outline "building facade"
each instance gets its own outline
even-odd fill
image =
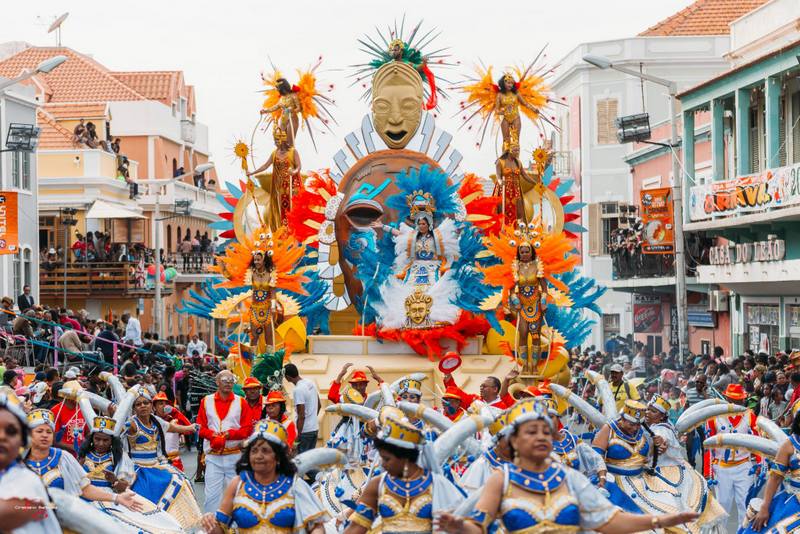
[[[800,226],[800,63],[800,14],[793,0],[772,0],[731,24],[729,70],[680,94],[683,112],[683,164],[685,168],[686,233],[707,235],[711,242],[708,265],[698,267],[697,282],[709,286],[720,306],[729,308],[731,349],[733,355],[748,350],[767,353],[800,347],[800,244],[794,238]],[[708,116],[709,171],[697,172],[698,162],[707,156],[701,152],[703,140],[698,134],[698,124],[703,116]]]
[[[15,301],[22,292],[23,285],[30,285],[35,301],[39,299],[39,243],[37,211],[37,165],[35,152],[10,152],[0,153],[0,191],[17,193],[19,242],[18,251],[14,254],[0,255],[0,295],[13,297]],[[35,125],[37,122],[35,93],[32,88],[17,84],[0,91],[0,148],[5,148],[9,126],[13,123]],[[0,76],[0,83],[6,80]]]
[[[43,131],[37,159],[40,171],[38,209],[40,248],[66,251],[68,267],[50,268],[43,274],[41,296],[44,303],[63,305],[75,309],[85,309],[94,317],[118,317],[124,312],[139,313],[144,330],[158,331],[162,337],[182,341],[195,331],[208,340],[212,325],[189,320],[177,311],[188,292],[209,277],[203,272],[211,258],[210,254],[192,254],[191,261],[183,262],[178,247],[186,235],[214,238],[208,224],[215,220],[217,180],[214,170],[195,176],[192,169],[209,161],[208,128],[197,119],[194,88],[184,82],[182,71],[111,71],[87,55],[65,47],[14,46],[15,53],[0,61],[0,75],[14,76],[50,56],[60,54],[69,59],[50,74],[36,75],[29,81],[38,101],[37,122]],[[109,236],[114,251],[99,262],[77,257],[71,250],[78,236],[93,232]],[[156,248],[162,249],[163,265],[175,267],[177,275],[162,284],[163,306],[161,325],[153,325],[154,276],[145,274],[151,268]],[[75,140],[74,130],[80,124],[92,124],[99,137],[93,147]],[[184,178],[160,188],[141,186],[134,192],[129,181],[139,179],[165,180],[185,174]],[[119,139],[118,154],[108,144]],[[65,213],[64,208],[76,209],[74,216]],[[76,223],[66,226],[63,221],[72,219]],[[146,262],[131,258],[134,252]],[[160,217],[154,216],[159,203]]]

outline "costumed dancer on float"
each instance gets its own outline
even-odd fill
[[[800,401],[796,401],[792,406],[792,423],[788,437],[777,424],[762,416],[758,417],[757,423],[762,436],[727,433],[718,434],[704,443],[706,447],[724,448],[732,445],[748,449],[765,457],[770,465],[769,476],[762,499],[753,498],[748,505],[747,517],[737,534],[754,534],[760,532],[778,533],[795,531],[800,521],[800,414]]]
[[[323,534],[328,515],[307,483],[296,475],[297,466],[289,459],[286,431],[282,424],[272,421],[260,421],[253,433],[244,443],[244,448],[236,467],[236,476],[226,484],[224,494],[216,512],[206,514],[203,518],[204,529],[210,534],[222,534],[235,525],[238,532],[294,532],[300,534]]]
[[[264,102],[260,113],[269,117],[267,127],[273,124],[274,130],[280,130],[285,133],[288,146],[293,147],[300,127],[301,119],[306,126],[313,142],[313,131],[310,120],[316,119],[330,130],[329,122],[336,121],[326,107],[334,103],[326,93],[333,89],[333,85],[329,85],[323,92],[317,87],[316,70],[320,65],[322,60],[321,55],[317,62],[309,69],[300,73],[297,85],[291,85],[273,65],[273,72],[268,76],[262,75],[262,79],[267,88],[263,92],[266,98]]]
[[[545,529],[572,531],[585,530],[618,534],[673,527],[696,519],[698,514],[690,512],[658,515],[636,515],[624,512],[613,506],[585,476],[568,466],[552,459],[554,423],[545,404],[533,399],[520,402],[510,409],[507,416],[509,439],[514,460],[493,473],[485,485],[477,504],[467,517],[446,513],[440,514],[436,522],[439,529],[455,534],[475,534],[487,532],[496,518],[507,533],[524,532]]]
[[[134,512],[143,511],[143,505],[135,499],[135,493],[127,489],[118,494],[92,484],[80,463],[71,455],[64,450],[53,447],[54,429],[54,416],[49,410],[37,409],[28,413],[27,419],[30,430],[30,448],[24,460],[28,468],[39,476],[46,487],[63,490],[71,495],[78,495],[86,500],[98,503],[110,503],[114,505],[122,505]],[[95,421],[95,424],[113,429],[116,423],[113,419],[103,417],[101,421]]]
[[[233,387],[236,381],[235,376],[230,371],[224,370],[216,375],[217,392],[201,398],[196,421],[200,428],[199,434],[202,439],[206,459],[204,512],[212,512],[218,508],[225,489],[236,476],[236,464],[241,457],[242,443],[252,433],[254,422],[251,418],[244,399],[233,394]]]
[[[502,288],[496,299],[497,305],[516,312],[516,358],[524,375],[537,375],[541,357],[545,363],[550,355],[541,352],[559,337],[551,331],[546,343],[543,338],[545,313],[548,303],[567,307],[573,303],[566,294],[570,289],[554,275],[573,270],[579,259],[572,251],[573,246],[563,233],[545,233],[535,221],[527,224],[520,220],[517,227],[505,227],[498,235],[487,237],[489,252],[499,259],[501,263],[487,267],[480,268],[487,283]],[[531,355],[528,354],[528,339],[529,335],[531,339]]]
[[[542,182],[529,175],[519,158],[520,152],[519,139],[513,131],[509,140],[503,142],[503,151],[496,163],[495,185],[492,195],[501,199],[500,210],[505,225],[513,225],[519,220],[529,221],[534,214],[526,212],[523,195],[523,191],[528,191]]]
[[[754,473],[761,459],[746,449],[736,448],[714,449],[705,451],[709,456],[704,463],[706,467],[706,477],[717,482],[716,493],[719,503],[725,510],[736,511],[738,515],[737,524],[741,524],[745,518],[748,493],[755,480]],[[758,436],[757,417],[753,411],[748,409],[741,413],[719,415],[706,423],[706,436],[710,438],[723,433]],[[747,395],[741,384],[729,384],[723,394],[728,402],[739,406],[743,405]]]
[[[457,429],[455,425],[446,438],[444,433],[435,444],[427,443],[423,432],[414,427],[400,411],[393,407],[385,407],[386,414],[382,413],[381,424],[373,441],[381,459],[383,472],[371,478],[363,489],[355,512],[350,515],[350,523],[345,529],[345,534],[362,534],[372,531],[389,533],[402,532],[431,533],[433,528],[433,517],[447,510],[453,510],[465,499],[461,490],[441,474],[441,465],[463,439],[481,429],[490,419],[476,418],[463,421]]]
[[[248,176],[256,176],[259,182],[260,187],[269,194],[269,205],[266,210],[268,227],[273,228],[288,224],[288,213],[292,207],[292,198],[300,192],[302,184],[300,172],[301,168],[300,155],[291,142],[285,130],[276,125],[273,130],[275,149],[264,164],[255,170],[246,174]],[[264,174],[270,167],[274,168],[272,174]],[[253,188],[253,182],[248,182],[249,187]]]
[[[128,391],[127,395],[132,397],[133,413],[127,421],[123,435],[126,439],[128,453],[135,466],[136,477],[132,484],[131,489],[154,504],[160,509],[168,513],[185,529],[195,525],[200,512],[191,484],[182,472],[169,463],[167,456],[165,435],[169,432],[188,434],[196,432],[198,428],[197,424],[185,426],[178,424],[174,421],[168,422],[153,414],[152,396],[149,391],[141,386],[135,386]]]
[[[221,275],[227,279],[219,286],[232,288],[245,287],[250,289],[230,297],[216,306],[211,315],[216,318],[232,321],[248,321],[250,329],[250,350],[258,355],[272,354],[274,349],[274,328],[283,319],[301,312],[298,300],[292,295],[307,295],[303,285],[310,279],[294,271],[304,254],[304,248],[295,241],[284,226],[273,232],[263,225],[254,234],[254,238],[245,237],[242,241],[230,245],[223,256],[216,257],[218,264],[208,269]],[[243,301],[250,309],[242,314],[237,310]]]
[[[343,402],[341,398],[341,385],[343,380],[348,373],[348,371],[353,364],[347,362],[340,371],[337,377],[332,382],[327,396],[331,403],[336,403]],[[360,370],[355,370],[347,381],[350,387],[355,390],[366,399],[367,395],[366,389],[369,383],[369,379],[364,372]],[[377,374],[371,366],[366,366],[373,378],[378,384],[382,383],[382,379]]]

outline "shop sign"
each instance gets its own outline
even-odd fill
[[[691,221],[705,220],[721,216],[731,216],[742,213],[770,210],[792,205],[800,205],[800,163],[764,171],[758,174],[740,177],[732,180],[718,181],[692,187],[689,194],[689,216]]]
[[[634,333],[661,333],[663,326],[662,321],[660,297],[656,296],[640,295],[634,295],[633,317],[634,329]]]
[[[671,188],[658,188],[642,190],[640,196],[640,211],[643,227],[643,237],[641,248],[642,254],[674,254],[674,224],[672,194]]]
[[[19,239],[18,214],[18,196],[16,192],[0,191],[0,255],[7,254],[14,254],[18,253]]]
[[[784,239],[771,239],[766,241],[761,241],[750,243],[731,244],[711,247],[709,251],[709,263],[712,265],[728,265],[738,263],[763,262],[781,261],[785,258],[786,248]]]

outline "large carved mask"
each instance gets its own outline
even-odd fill
[[[374,75],[372,85],[372,107],[373,121],[376,132],[390,149],[400,149],[405,148],[416,132],[421,122],[423,100],[424,96],[421,77],[416,70],[407,63],[393,61],[382,66]]]

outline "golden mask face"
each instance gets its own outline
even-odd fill
[[[372,97],[372,108],[374,128],[378,134],[390,149],[401,149],[405,147],[414,135],[421,122],[423,98],[422,80],[414,68],[405,63],[397,62],[391,62],[381,67],[376,73],[373,80]]]
[[[407,297],[405,302],[406,312],[406,316],[413,325],[420,325],[424,323],[428,320],[433,299],[424,293],[421,289],[417,289],[416,291]]]

